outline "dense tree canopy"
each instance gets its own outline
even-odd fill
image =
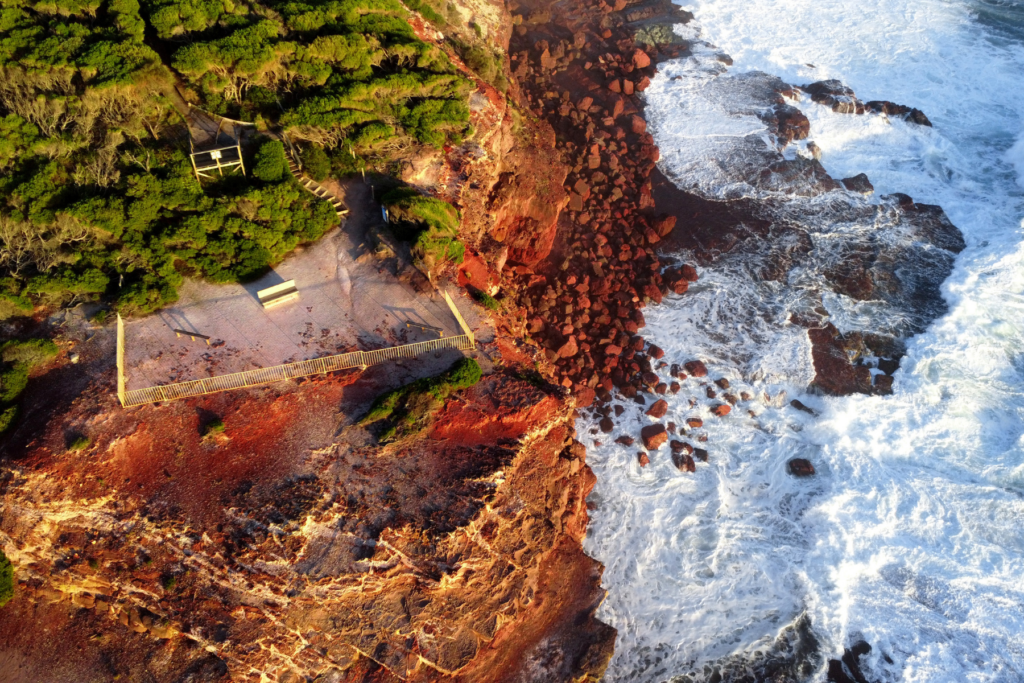
[[[202,276],[218,282],[254,278],[300,243],[317,239],[337,221],[330,206],[302,189],[289,175],[282,145],[270,138],[245,144],[249,176],[199,183],[191,171],[186,120],[174,88],[205,110],[287,132],[304,146],[303,160],[317,176],[359,169],[361,155],[418,145],[439,146],[460,140],[469,132],[467,98],[473,81],[458,73],[442,49],[418,39],[408,21],[410,7],[441,26],[453,15],[445,0],[325,0],[250,2],[243,0],[45,0],[43,0],[0,0],[0,319],[32,311],[33,303],[65,303],[82,298],[109,297],[124,313],[147,312],[173,301],[184,276]],[[428,227],[423,238],[448,240],[450,232]],[[485,49],[478,72],[494,71]]]

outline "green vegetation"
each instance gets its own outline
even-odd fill
[[[33,369],[46,363],[54,358],[60,349],[51,341],[42,339],[32,339],[23,341],[12,340],[0,345],[0,435],[10,428],[18,414],[18,406],[14,405],[27,385],[30,373]]]
[[[68,451],[79,451],[87,449],[91,443],[90,438],[80,435],[74,438],[68,446]]]
[[[257,178],[267,183],[281,182],[287,172],[288,163],[283,143],[276,140],[267,140],[260,145],[255,157],[255,162],[252,173]]]
[[[0,550],[0,608],[5,605],[14,597],[14,586],[15,586],[13,566],[5,554]]]
[[[460,214],[453,206],[441,200],[423,195],[413,188],[401,187],[384,194],[381,201],[388,209],[393,231],[399,238],[412,243],[412,254],[418,265],[425,272],[430,272],[448,262],[463,263],[465,247],[458,239]]]
[[[3,434],[12,425],[18,414],[18,406],[16,405],[15,405],[0,409],[0,434]]]
[[[457,391],[474,386],[481,379],[481,370],[475,359],[463,358],[454,363],[447,371],[435,377],[424,378],[379,396],[372,405],[367,415],[362,419],[361,424],[367,425],[386,419],[386,426],[380,436],[381,441],[389,440],[397,435],[412,433],[425,426],[431,416],[444,405],[444,400]]]
[[[321,146],[311,144],[304,149],[301,154],[302,167],[304,172],[315,181],[324,181],[330,173],[332,164],[330,159]]]
[[[497,311],[501,308],[499,302],[492,296],[486,292],[479,290],[474,293],[474,298],[482,305],[489,310],[493,311]]]
[[[59,350],[56,344],[50,340],[44,339],[31,339],[26,341],[9,341],[0,346],[0,358],[7,363],[23,364],[33,367],[44,363],[54,358]]]
[[[203,426],[202,434],[205,437],[225,432],[225,426],[223,422],[220,418],[213,418]]]
[[[177,585],[177,576],[173,575],[168,575],[163,578],[162,583],[163,589],[167,592],[173,591]]]
[[[276,140],[244,141],[250,178],[238,176],[200,183],[192,175],[185,124],[170,95],[177,82],[201,109],[285,131],[303,147],[303,163],[313,178],[387,166],[396,153],[412,147],[456,144],[470,134],[467,98],[475,83],[459,73],[443,49],[418,39],[408,20],[411,9],[444,30],[453,48],[480,77],[499,83],[503,57],[493,52],[446,0],[270,0],[262,4],[216,0],[4,0],[0,10],[0,319],[28,314],[38,305],[55,306],[107,298],[121,314],[147,313],[174,301],[184,277],[204,277],[219,283],[255,278],[301,243],[316,240],[338,220],[330,206],[300,189],[287,171],[283,147]],[[457,213],[451,208],[443,230],[427,221],[418,237],[418,254],[426,261],[458,260]]]

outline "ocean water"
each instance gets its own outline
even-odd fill
[[[609,593],[598,615],[620,631],[607,681],[727,680],[745,665],[754,673],[771,656],[784,629],[805,616],[817,647],[789,676],[798,680],[825,680],[825,662],[862,638],[873,646],[861,663],[871,681],[1024,681],[1024,71],[1024,3],[1017,0],[709,0],[685,4],[697,21],[676,30],[695,41],[695,56],[665,63],[646,94],[650,128],[662,151],[662,170],[679,185],[710,197],[765,195],[737,169],[772,150],[742,75],[758,70],[797,85],[838,77],[864,100],[883,99],[923,109],[935,125],[928,129],[885,117],[836,114],[805,97],[795,104],[807,115],[826,170],[836,179],[866,172],[876,189],[875,198],[896,191],[944,208],[967,242],[941,289],[948,310],[910,338],[890,397],[825,397],[806,393],[812,373],[806,333],[787,322],[789,312],[806,306],[815,281],[815,260],[785,283],[761,282],[751,270],[751,253],[735,253],[700,271],[701,279],[687,294],[646,310],[645,337],[666,350],[666,360],[703,359],[712,373],[753,396],[722,420],[708,416],[705,388],[688,378],[663,421],[702,417],[705,425],[685,437],[711,454],[693,475],[676,470],[665,447],[640,469],[635,446],[626,448],[595,431],[596,417],[583,417],[578,425],[598,480],[586,550],[606,565],[603,582]],[[885,312],[825,292],[819,301],[842,330],[890,325]],[[651,419],[633,402],[623,402],[616,431],[635,436]],[[810,459],[818,471],[814,478],[794,479],[785,464],[795,456]],[[787,406],[795,397],[818,412],[817,418]],[[813,212],[816,200],[800,200],[786,210]],[[824,221],[820,237],[825,241],[843,230]],[[720,49],[735,60],[727,70],[713,57]]]

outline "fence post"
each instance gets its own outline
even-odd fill
[[[124,344],[124,327],[123,320],[118,312],[117,318],[116,357],[117,379],[117,397],[122,406],[125,407],[125,392],[124,357],[125,353]]]
[[[461,315],[454,302],[449,295],[446,289],[441,289],[442,295],[454,316],[457,320],[463,331],[470,341],[473,346],[475,346],[475,336],[471,329]]]

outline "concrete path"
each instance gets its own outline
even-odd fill
[[[364,239],[366,228],[381,215],[370,198],[369,188],[356,181],[335,186],[352,213],[344,225],[329,232],[316,243],[299,249],[260,280],[247,284],[216,285],[190,279],[179,289],[180,301],[149,317],[126,321],[126,357],[127,389],[132,389],[247,370],[360,349],[364,350],[437,338],[435,332],[405,325],[410,322],[441,328],[448,337],[462,332],[440,294],[422,294],[396,276],[397,259],[378,260],[370,254]],[[448,288],[465,319],[484,342],[493,338],[493,329],[478,307],[457,287]],[[265,311],[259,303],[255,292],[293,278],[300,293],[299,299]],[[174,335],[174,328],[211,336],[211,344]]]

